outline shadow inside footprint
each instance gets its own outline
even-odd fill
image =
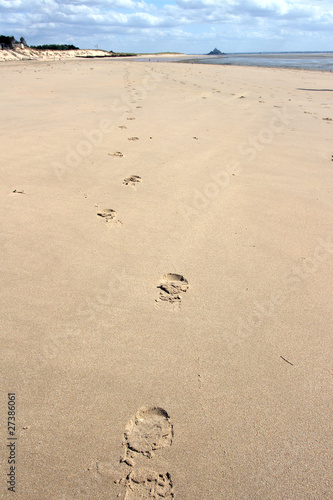
[[[136,175],[131,175],[133,176],[126,177],[123,182],[123,184],[128,185],[136,186],[134,185],[141,182],[141,177]]]
[[[114,157],[122,157],[124,156],[122,152],[116,151],[118,152],[109,152],[108,155]]]
[[[112,222],[116,223],[120,222],[117,218],[117,214],[115,210],[111,209],[104,209],[99,212],[97,212],[97,215],[104,218],[106,222]]]
[[[160,293],[159,300],[164,301],[170,302],[172,303],[181,301],[181,293],[186,293],[189,287],[188,282],[182,275],[171,273],[164,275],[160,283],[157,288],[161,289]]]

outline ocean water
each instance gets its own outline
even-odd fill
[[[322,52],[320,53],[262,53],[240,54],[228,54],[224,56],[211,56],[195,57],[195,58],[182,61],[183,62],[202,64],[235,65],[246,66],[276,67],[279,68],[290,68],[308,70],[326,71],[333,72],[333,52]]]

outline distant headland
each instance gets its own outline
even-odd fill
[[[215,49],[208,53],[207,55],[227,55],[216,48]]]

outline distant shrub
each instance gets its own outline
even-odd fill
[[[77,50],[80,48],[73,45],[61,44],[44,44],[46,45],[31,46],[33,45],[29,46],[34,49],[49,50],[55,50],[59,51],[68,50]]]
[[[132,53],[120,52],[115,53],[112,51],[109,52],[112,53],[116,56],[119,57],[124,57],[137,56],[137,54],[136,53]]]
[[[17,44],[17,42],[14,36],[8,36],[0,35],[0,45],[2,49],[7,48],[8,48],[12,49],[14,45],[15,41]]]

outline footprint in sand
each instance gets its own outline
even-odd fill
[[[173,437],[173,426],[167,413],[164,409],[157,407],[142,407],[131,419],[126,426],[124,434],[124,456],[122,460],[124,462],[129,458],[134,458],[137,454],[141,454],[149,458],[153,457],[155,451],[166,447],[171,446]]]
[[[126,487],[125,500],[154,499],[165,498],[170,499],[174,498],[173,488],[173,484],[169,473],[159,474],[157,472],[146,469],[140,469],[136,471],[133,470],[126,478]]]
[[[123,125],[118,126],[119,129],[127,129],[127,126]]]
[[[137,137],[131,137],[127,139],[131,141],[136,141],[140,139]]]
[[[107,223],[111,222],[115,224],[121,223],[117,217],[117,214],[115,210],[111,209],[104,209],[99,212],[97,212],[97,215],[104,218]]]
[[[135,117],[130,117],[128,118],[126,119],[128,120],[135,120]]]
[[[132,467],[136,466],[133,458],[141,456],[145,457],[149,459],[153,458],[155,451],[167,447],[171,446],[173,438],[173,427],[168,414],[163,408],[154,407],[143,407],[132,417],[125,428],[123,444],[125,448],[121,462]],[[119,481],[120,484],[125,484],[126,491],[125,498],[127,500],[152,499],[165,498],[170,499],[174,498],[173,485],[169,472],[162,473],[146,468],[133,469],[124,479]]]
[[[160,290],[159,300],[162,301],[172,303],[180,303],[182,298],[182,293],[186,293],[189,287],[188,282],[182,275],[170,273],[163,276],[158,287]]]
[[[136,175],[132,175],[130,176],[125,178],[123,182],[123,184],[128,185],[135,186],[136,184],[141,182],[141,177]]]
[[[114,157],[122,157],[124,156],[122,152],[116,151],[118,152],[109,152],[108,155]]]

